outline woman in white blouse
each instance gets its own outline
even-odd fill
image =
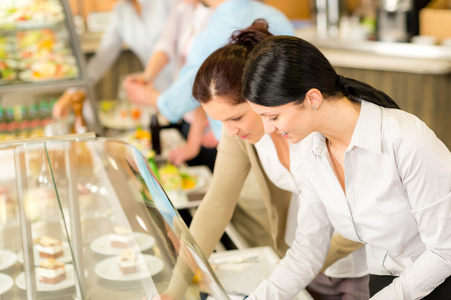
[[[222,136],[220,142],[218,155],[220,160],[227,155],[239,157],[243,153],[231,153],[229,144],[233,143],[237,139],[254,145],[258,155],[258,159],[270,181],[279,188],[291,192],[292,196],[286,220],[286,226],[284,240],[289,246],[293,240],[296,227],[296,215],[299,204],[298,199],[300,190],[292,174],[298,168],[302,168],[303,164],[296,154],[300,145],[291,144],[278,134],[264,135],[263,121],[250,107],[246,102],[241,92],[241,76],[247,57],[257,43],[271,35],[268,31],[268,24],[262,20],[258,20],[249,28],[236,32],[232,37],[229,44],[217,50],[207,58],[198,71],[193,87],[193,95],[199,101],[206,112],[211,118],[222,121],[228,137]],[[321,294],[329,299],[367,299],[369,295],[368,288],[368,272],[365,260],[365,252],[363,247],[346,257],[340,260],[325,271],[327,276],[323,275],[315,280],[314,285],[322,288],[309,291]],[[198,213],[194,217],[191,230],[196,240],[202,243],[204,236],[209,237],[215,234],[212,224],[205,224],[204,216],[213,213],[205,210],[211,200],[217,202],[210,207],[217,208],[219,198],[209,193],[202,203]],[[230,181],[226,179],[223,173],[233,174],[236,169],[232,158],[229,164],[221,164],[216,167],[213,176],[223,178],[220,182],[212,181],[222,185],[218,192],[236,188]],[[227,170],[220,169],[223,165],[227,165]],[[353,249],[360,248],[354,242]],[[332,253],[330,257],[336,257],[336,253]],[[327,252],[328,244],[323,250]],[[223,201],[233,201],[231,198]],[[215,223],[222,223],[217,219]],[[271,200],[277,203],[277,199]],[[215,190],[215,186],[210,189]]]
[[[387,95],[361,82],[338,75],[328,61],[317,48],[300,38],[284,36],[267,38],[255,48],[247,62],[242,87],[244,96],[264,121],[266,134],[278,134],[293,143],[301,142],[297,155],[303,163],[303,168],[297,168],[294,175],[301,189],[298,229],[294,243],[269,279],[263,282],[249,299],[289,299],[309,283],[320,268],[326,254],[325,250],[334,228],[346,238],[366,244],[367,262],[370,273],[370,292],[373,299],[449,299],[451,294],[451,177],[451,155],[448,149],[423,122],[416,117],[399,109],[397,104]]]

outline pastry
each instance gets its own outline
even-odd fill
[[[63,254],[63,250],[62,243],[61,241],[49,236],[45,235],[41,238],[40,238],[38,243],[36,246],[38,252],[40,257],[43,258],[52,258],[54,259],[62,256]]]
[[[111,246],[117,248],[124,248],[134,246],[135,242],[134,236],[132,232],[126,228],[119,226],[115,226],[114,229],[115,233],[111,235]]]
[[[138,272],[137,259],[135,254],[133,250],[129,248],[127,248],[120,254],[119,267],[119,268],[124,275],[130,274]]]
[[[60,282],[65,279],[66,279],[65,264],[58,261],[52,258],[47,259],[43,260],[37,269],[37,276],[40,282],[48,284],[56,284]]]

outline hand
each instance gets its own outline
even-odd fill
[[[66,101],[65,99],[61,98],[54,103],[54,105],[52,111],[52,115],[55,119],[64,118],[68,116],[70,111],[70,101]]]
[[[157,295],[156,295],[151,298],[151,300],[176,300],[175,298],[167,294],[163,294],[165,293]],[[146,297],[143,297],[142,300],[147,300],[150,298]]]
[[[71,95],[77,90],[73,89],[67,89],[55,103],[52,110],[52,116],[57,119],[62,118],[67,118],[71,110],[71,106],[72,102],[71,99]]]
[[[207,133],[202,136],[201,141],[201,145],[206,148],[214,148],[218,145],[218,141],[215,137],[213,132],[214,131],[210,129]]]
[[[127,94],[127,98],[132,102],[139,105],[144,105],[151,106],[155,107],[158,97],[160,93],[155,89],[153,85],[147,82],[128,81],[124,81],[124,87]]]
[[[200,148],[195,146],[189,145],[188,143],[178,148],[171,150],[169,154],[169,159],[174,165],[178,166],[182,164],[184,162],[194,158],[199,154],[200,150]]]
[[[146,74],[142,72],[138,73],[134,73],[127,75],[122,83],[124,86],[124,87],[132,83],[150,83],[150,82],[147,78]]]

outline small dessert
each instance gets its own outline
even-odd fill
[[[15,220],[17,215],[16,212],[16,207],[17,205],[11,196],[11,194],[9,188],[7,187],[0,186],[0,224],[6,224],[11,221]]]
[[[40,282],[48,284],[56,284],[67,278],[66,277],[65,264],[58,261],[52,258],[49,258],[42,261],[40,265],[37,269],[37,275]]]
[[[135,254],[133,250],[129,248],[127,248],[120,254],[119,267],[119,268],[124,275],[135,273],[139,271],[137,263],[137,259]]]
[[[119,226],[115,226],[114,229],[115,233],[111,235],[111,245],[112,247],[121,248],[125,248],[133,246],[135,242],[134,236],[132,232],[126,228]]]
[[[88,211],[88,210],[93,208],[93,195],[91,191],[85,186],[79,184],[78,187],[78,196],[80,208],[84,211]],[[80,174],[80,172],[77,173]]]
[[[63,250],[62,243],[61,241],[49,236],[45,235],[41,237],[36,247],[40,257],[43,258],[52,258],[54,259],[62,256],[63,254]]]

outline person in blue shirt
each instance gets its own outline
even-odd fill
[[[127,87],[128,96],[131,101],[138,104],[143,104],[157,107],[161,114],[167,118],[171,123],[176,123],[180,121],[184,114],[199,107],[199,103],[193,99],[192,92],[192,87],[196,73],[203,62],[212,52],[226,44],[234,31],[241,28],[245,28],[251,25],[254,20],[260,18],[264,19],[268,22],[271,32],[275,35],[294,35],[294,27],[287,17],[281,12],[275,8],[261,2],[249,0],[203,0],[202,2],[214,10],[205,29],[198,34],[189,53],[185,64],[181,69],[177,80],[172,83],[169,88],[163,91],[158,91],[153,85],[139,82]],[[217,140],[219,140],[222,124],[209,118],[209,123],[214,133]]]

